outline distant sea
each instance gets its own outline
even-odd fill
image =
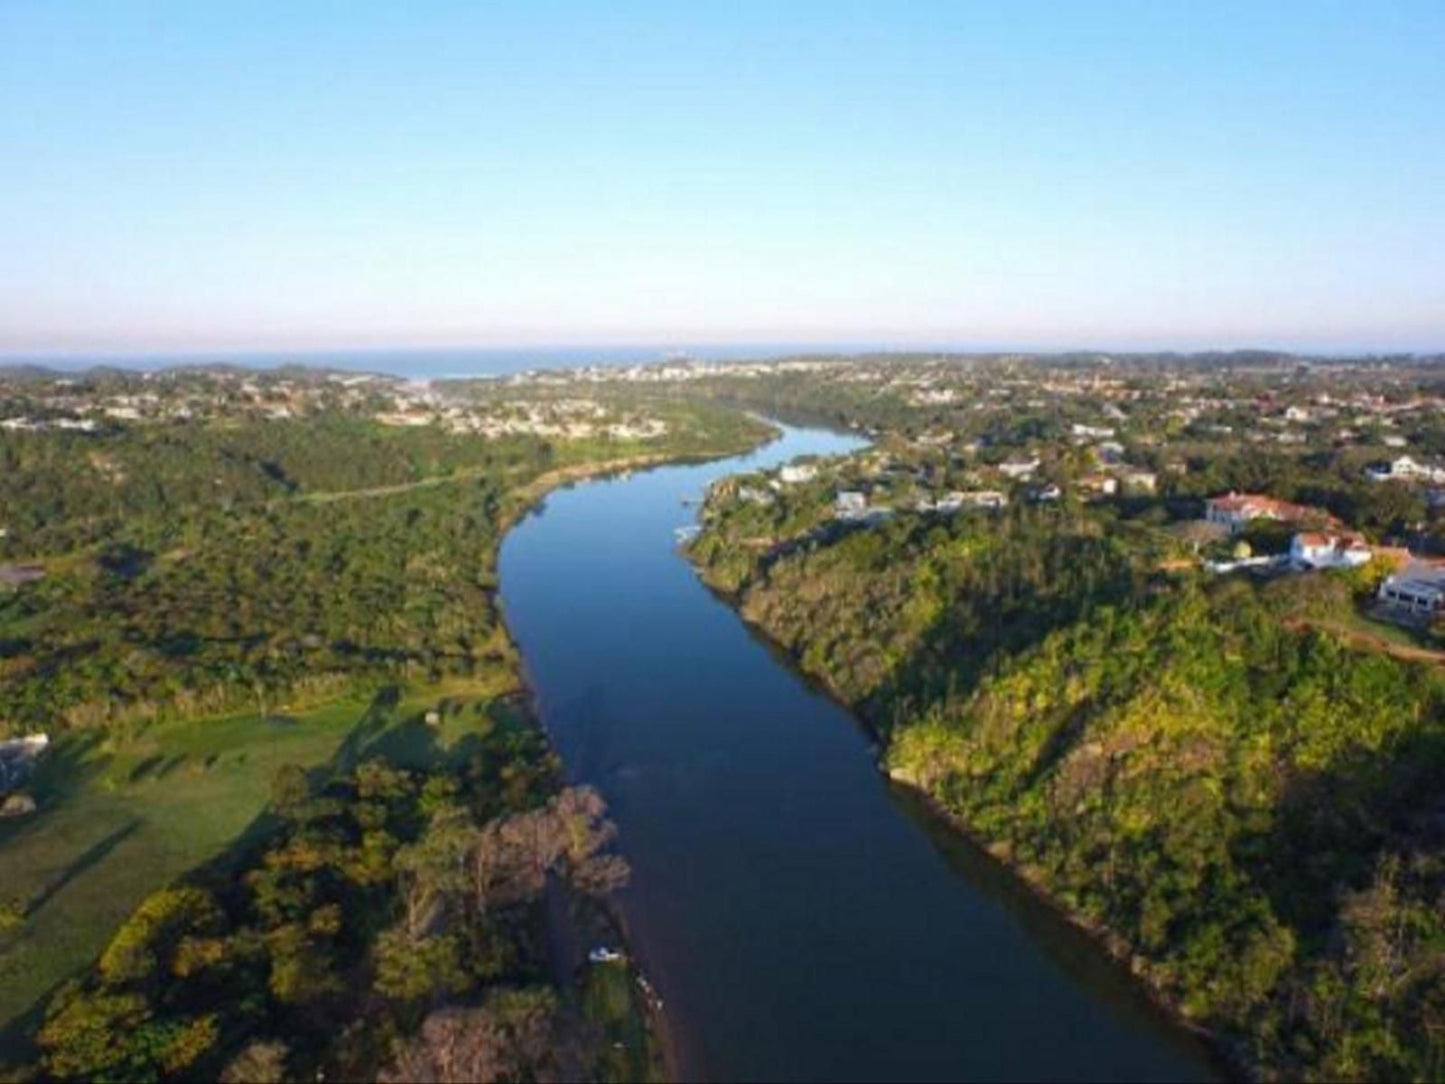
[[[97,365],[145,371],[190,365],[230,364],[262,369],[295,364],[317,367],[382,373],[416,379],[503,375],[532,370],[551,370],[593,366],[619,367],[685,357],[700,360],[747,360],[801,353],[866,350],[872,347],[858,344],[737,344],[731,345],[656,347],[418,348],[360,349],[235,352],[218,351],[135,353],[72,353],[0,354],[0,367],[30,364],[63,371],[80,371]]]

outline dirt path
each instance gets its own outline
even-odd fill
[[[1312,629],[1329,633],[1360,649],[1380,652],[1402,661],[1445,664],[1445,651],[1395,643],[1380,636],[1332,622],[1303,619],[1293,619],[1286,622],[1286,627],[1293,629]]]

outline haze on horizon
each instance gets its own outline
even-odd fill
[[[1445,348],[1445,6],[1434,0],[1382,3],[762,4],[156,4],[6,0],[0,21],[0,352],[807,342],[1138,348],[1261,346],[1324,350]]]

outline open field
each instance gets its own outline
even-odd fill
[[[295,764],[321,771],[344,767],[372,752],[418,768],[442,749],[453,748],[466,733],[520,717],[506,695],[516,690],[511,676],[500,669],[492,680],[416,687],[399,698],[342,701],[292,716],[244,714],[153,726],[129,736],[98,731],[65,734],[46,757],[31,789],[42,805],[38,814],[0,826],[0,901],[18,903],[27,914],[20,928],[0,934],[0,1057],[17,1041],[14,1028],[54,987],[96,957],[120,922],[154,889],[244,843],[262,829],[271,778],[282,765]],[[439,704],[446,704],[439,725],[427,726],[424,715]]]

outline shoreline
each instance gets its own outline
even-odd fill
[[[1155,1014],[1182,1038],[1198,1045],[1208,1068],[1223,1080],[1261,1080],[1258,1070],[1229,1040],[1189,1019],[1171,998],[1130,965],[1131,948],[1120,936],[1069,911],[1030,871],[999,852],[996,845],[976,834],[962,818],[945,808],[934,796],[907,777],[888,770],[884,758],[886,747],[874,722],[826,680],[805,670],[795,653],[773,637],[768,630],[745,614],[740,594],[713,584],[699,565],[687,558],[700,583],[778,658],[787,664],[789,672],[844,711],[870,743],[869,753],[876,771],[886,784],[906,793],[947,831],[987,861],[1034,904],[1087,941]]]

